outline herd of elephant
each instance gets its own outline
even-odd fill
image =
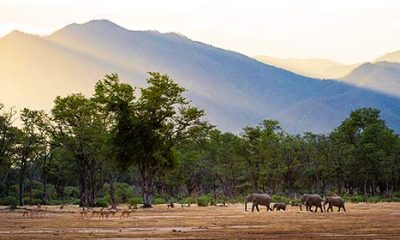
[[[326,205],[328,204],[327,212],[332,211],[333,213],[333,207],[338,207],[339,213],[342,209],[346,212],[345,204],[344,200],[340,197],[336,196],[328,197],[324,200],[320,195],[316,194],[305,194],[301,196],[301,201],[299,205],[301,211],[303,203],[306,207],[306,211],[312,211],[312,207],[315,206],[314,212],[318,211],[319,208],[322,213],[324,210]],[[275,210],[279,211],[282,210],[286,211],[286,203],[275,203],[271,209],[270,205],[272,198],[267,194],[252,193],[254,194],[250,194],[246,197],[245,204],[245,211],[247,211],[247,203],[252,201],[252,213],[255,208],[259,211],[258,205],[263,205],[267,207],[267,211],[271,211]]]

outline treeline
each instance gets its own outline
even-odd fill
[[[56,97],[51,112],[23,109],[19,115],[13,110],[0,105],[0,204],[47,204],[55,201],[77,203],[83,206],[94,206],[100,202],[114,205],[122,202],[135,201],[139,195],[145,207],[150,207],[155,199],[159,202],[200,196],[206,194],[223,200],[236,199],[250,192],[265,192],[289,196],[309,192],[324,194],[342,194],[371,196],[378,195],[390,196],[400,191],[400,137],[386,126],[377,109],[367,108],[354,110],[338,127],[328,134],[305,133],[301,135],[293,135],[284,131],[277,121],[266,120],[255,126],[244,127],[241,134],[222,133],[204,120],[204,112],[190,104],[182,94],[186,91],[167,76],[150,72],[147,88],[137,89],[130,85],[121,82],[116,74],[107,75],[96,84],[94,96],[86,97],[81,94],[72,94],[66,97]]]

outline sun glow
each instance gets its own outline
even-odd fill
[[[130,1],[124,0],[118,1],[88,0],[84,1],[72,0],[62,0],[58,1],[46,0],[29,1],[25,0],[0,0],[0,36],[4,35],[14,29],[37,34],[47,34],[73,22],[81,23],[94,19],[108,19],[127,28],[137,30],[157,30],[165,32],[173,31],[181,33],[193,39],[240,52],[253,56],[263,54],[277,57],[314,58],[324,58],[346,63],[352,63],[370,60],[384,53],[400,49],[400,2],[392,0],[373,1],[351,0],[327,1],[312,0],[304,1],[289,0],[271,1],[251,0],[247,1],[209,0],[182,1],[178,0],[163,1],[159,0],[139,1]]]

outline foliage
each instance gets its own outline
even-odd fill
[[[5,204],[16,202],[20,205],[28,204],[32,195],[32,203],[78,203],[82,206],[108,205],[114,203],[129,203],[132,207],[143,203],[145,207],[179,198],[179,203],[205,205],[232,202],[241,204],[247,194],[255,192],[270,192],[274,202],[290,203],[298,200],[290,198],[303,193],[319,193],[325,197],[336,194],[344,197],[346,201],[361,202],[398,201],[400,197],[400,137],[384,123],[378,109],[368,108],[355,109],[341,124],[330,133],[324,134],[305,133],[296,135],[285,132],[276,120],[267,119],[253,126],[245,126],[240,134],[222,132],[206,122],[204,112],[193,106],[185,97],[185,90],[166,75],[150,72],[146,85],[140,89],[119,80],[118,74],[107,75],[96,84],[94,95],[88,97],[78,93],[56,98],[50,114],[39,110],[23,109],[18,117],[15,110],[6,108],[0,103],[0,203]],[[20,125],[13,124],[17,119]],[[196,200],[190,196],[199,196]]]
[[[128,202],[130,205],[144,204],[143,203],[143,199],[139,197],[133,197],[129,199]]]
[[[17,198],[12,196],[8,196],[6,197],[0,198],[0,205],[4,205],[8,206],[15,205],[13,204],[17,205]]]
[[[287,203],[287,204],[292,202],[292,199],[289,198],[285,196],[279,195],[273,195],[272,198],[272,202]]]
[[[203,207],[205,207],[209,205],[212,201],[212,200],[209,195],[201,195],[203,196],[199,196],[196,200],[197,200],[197,205]]]
[[[166,203],[165,199],[161,198],[155,198],[154,200],[154,204],[165,204]]]
[[[102,198],[98,198],[96,201],[96,202],[95,206],[98,207],[108,207],[109,203],[106,199]]]

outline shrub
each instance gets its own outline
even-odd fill
[[[64,191],[65,195],[65,197],[70,198],[78,198],[79,196],[79,189],[78,187],[70,186],[66,186]]]
[[[78,198],[72,198],[68,200],[68,203],[75,205],[79,205],[80,201],[80,199]]]
[[[393,195],[395,198],[400,198],[400,192],[394,192]]]
[[[127,200],[133,197],[133,193],[132,189],[130,185],[126,183],[116,183],[115,186],[115,194],[117,203],[125,203],[129,201]]]
[[[369,197],[368,200],[369,203],[376,203],[380,201],[382,199],[378,196],[372,196],[374,197]]]
[[[211,201],[210,197],[207,195],[203,195],[197,198],[197,205],[200,206],[204,206],[204,207],[208,206]]]
[[[155,198],[153,202],[155,204],[164,204],[167,202],[162,198]]]
[[[272,198],[272,202],[288,203],[292,202],[291,201],[291,199],[285,196],[279,195],[273,195]]]
[[[393,197],[392,200],[392,202],[400,202],[400,197]]]
[[[244,201],[246,197],[244,196],[236,196],[238,197],[230,198],[228,199],[227,202],[232,204],[239,203],[244,203]]]
[[[138,204],[143,204],[143,202],[142,198],[138,197],[133,197],[129,199],[128,202],[129,206],[132,207],[137,207]]]
[[[99,207],[108,207],[109,204],[107,200],[103,198],[98,198],[96,202],[96,205],[94,206]]]
[[[32,192],[32,197],[38,199],[42,198],[44,195],[44,191],[41,189],[33,189]]]
[[[293,205],[297,205],[301,204],[301,200],[299,199],[294,199],[290,200],[289,204]]]
[[[15,205],[13,204],[17,205],[18,201],[17,202],[17,198],[11,196],[7,196],[7,197],[0,198],[0,205],[4,205],[8,206]]]
[[[63,201],[59,200],[49,200],[48,203],[50,205],[59,205],[63,204]]]
[[[185,204],[195,204],[196,202],[196,200],[192,197],[188,197],[184,199],[183,202]]]
[[[358,195],[350,197],[349,198],[350,202],[356,203],[363,202],[365,201],[365,197],[362,195]]]
[[[34,198],[33,197],[31,202],[29,197],[25,197],[23,198],[24,204],[35,205],[41,204],[44,202],[40,199]]]
[[[133,194],[132,188],[129,184],[125,183],[115,183],[114,186],[115,199],[117,203],[125,203],[129,202],[129,199],[135,196]],[[103,187],[104,197],[107,197],[109,200],[110,198],[110,187],[108,183],[105,183]]]

